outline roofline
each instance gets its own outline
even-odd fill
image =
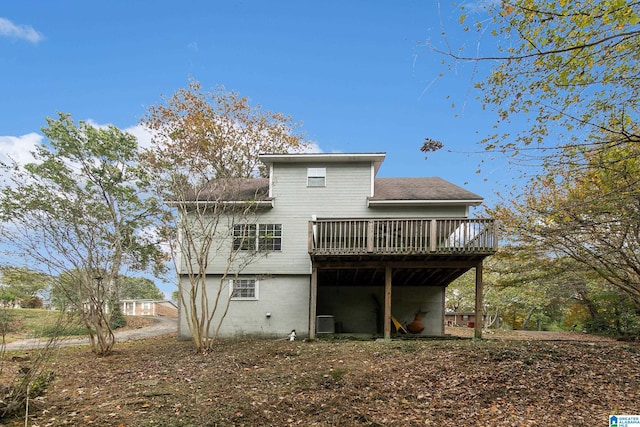
[[[261,161],[268,165],[276,162],[283,163],[303,163],[318,162],[335,163],[358,162],[368,161],[374,163],[376,174],[386,156],[385,152],[373,152],[371,153],[305,153],[283,154],[275,154],[265,153],[258,156]]]
[[[375,161],[383,161],[387,154],[383,152],[374,152],[372,153],[304,153],[282,154],[273,154],[267,153],[259,154],[259,159],[265,162],[271,162],[275,161],[284,162],[305,162],[319,160],[334,162],[343,162],[368,160]]]
[[[231,205],[255,205],[259,207],[274,207],[274,202],[273,198],[268,200],[251,200],[247,201],[243,200],[231,201],[209,200],[187,201],[166,201],[165,203],[169,206],[178,206],[182,205],[189,206],[203,206],[220,204]]]
[[[367,199],[367,207],[384,206],[412,206],[435,205],[447,205],[449,206],[454,205],[475,206],[482,205],[483,199],[464,199],[460,200],[456,199],[422,200],[375,200]]]

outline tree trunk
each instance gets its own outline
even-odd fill
[[[531,317],[535,311],[536,309],[535,305],[534,307],[531,307],[531,308],[527,314],[521,328],[523,330],[527,330],[528,322],[529,322]]]
[[[499,312],[496,308],[496,311],[493,317],[489,314],[487,314],[487,321],[485,325],[485,329],[495,328],[499,327]]]

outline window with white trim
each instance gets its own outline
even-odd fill
[[[233,250],[243,250],[241,251],[255,250],[256,240],[256,224],[236,224],[233,228]]]
[[[307,170],[307,187],[326,187],[326,168],[322,167],[308,167]]]
[[[282,251],[282,224],[236,224],[233,228],[233,250],[248,251]]]
[[[282,248],[282,224],[259,224],[258,229],[258,251],[280,251]]]
[[[234,279],[230,280],[230,295],[232,300],[258,300],[258,281],[254,279],[246,279]]]

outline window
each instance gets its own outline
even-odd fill
[[[258,284],[257,280],[253,279],[234,279],[230,281],[231,299],[242,300],[258,300]]]
[[[256,224],[238,224],[234,225],[233,232],[233,250],[242,250],[246,251],[251,250],[255,250],[256,230]]]
[[[280,251],[282,247],[282,224],[259,224],[258,241],[258,250],[263,251]]]
[[[307,187],[325,187],[326,183],[326,168],[322,167],[323,168],[307,168]]]
[[[250,251],[282,251],[282,224],[236,224],[233,229],[233,250]]]

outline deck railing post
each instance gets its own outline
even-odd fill
[[[370,220],[367,223],[367,251],[368,253],[372,253],[374,249],[374,221]]]
[[[436,252],[437,246],[437,220],[433,219],[430,222],[430,231],[429,244],[429,248],[430,252]]]

